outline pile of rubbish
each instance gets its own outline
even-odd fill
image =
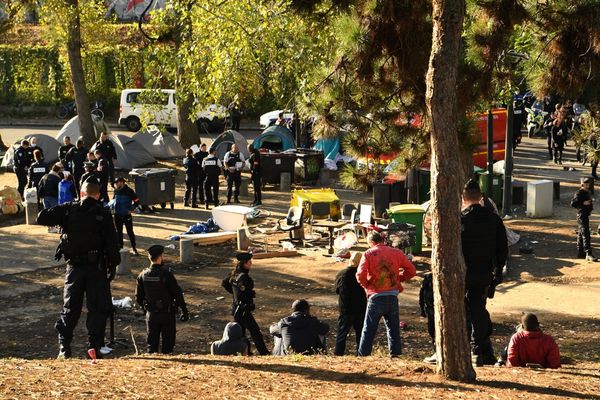
[[[5,186],[3,190],[0,190],[0,214],[8,215],[12,215],[17,214],[24,212],[24,206],[21,200],[21,196],[16,189],[11,187]]]
[[[181,239],[181,236],[188,235],[208,233],[216,232],[220,230],[219,226],[218,226],[211,217],[206,221],[201,221],[193,225],[189,226],[187,231],[179,235],[170,236],[169,240],[177,241]]]

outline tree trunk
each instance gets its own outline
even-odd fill
[[[84,142],[85,146],[89,148],[94,144],[96,140],[91,113],[90,103],[86,88],[81,52],[82,45],[78,4],[78,0],[69,0],[68,3],[71,9],[68,11],[72,14],[67,27],[67,50],[72,80],[75,96],[76,107],[79,118],[79,126],[81,134],[81,138]]]
[[[431,133],[432,161],[431,165],[432,193],[432,264],[434,287],[437,362],[437,371],[449,379],[463,381],[474,381],[476,376],[471,361],[469,342],[467,336],[464,296],[465,292],[465,269],[460,240],[460,214],[461,162],[457,152],[460,147],[458,135],[456,94],[457,72],[462,28],[465,11],[465,0],[433,0],[433,28],[432,47],[426,80],[427,86],[426,98],[428,115],[431,125]]]
[[[177,118],[178,126],[178,138],[181,144],[184,148],[188,148],[195,144],[198,144],[199,140],[197,127],[195,121],[190,119],[190,113],[194,100],[192,96],[188,94],[184,99],[177,104],[178,112]],[[177,84],[176,89],[177,91]]]

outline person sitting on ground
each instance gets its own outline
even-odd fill
[[[211,344],[210,351],[211,355],[250,355],[250,342],[243,334],[242,326],[236,322],[229,322],[225,327],[222,339]]]
[[[317,353],[326,353],[325,336],[329,330],[329,326],[310,314],[310,304],[304,299],[298,299],[292,305],[292,314],[282,319],[270,327],[270,331],[274,336],[274,344],[273,355],[286,355],[292,353],[310,355]]]
[[[540,328],[538,320],[535,314],[527,313],[521,318],[521,327],[523,328],[512,336],[508,348],[508,353],[507,366],[512,367],[538,366],[555,369],[561,367],[559,347],[551,336],[543,333]]]

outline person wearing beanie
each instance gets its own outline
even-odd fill
[[[160,245],[152,245],[147,251],[151,266],[143,270],[137,278],[136,301],[146,313],[147,337],[147,349],[149,353],[156,353],[159,349],[159,343],[162,335],[162,354],[172,354],[176,339],[176,314],[179,307],[181,311],[180,321],[185,322],[189,320],[189,315],[182,291],[170,269],[164,267],[164,247]]]
[[[311,355],[319,353],[326,353],[325,335],[329,332],[329,326],[310,314],[310,304],[304,299],[300,299],[293,302],[291,315],[282,319],[270,327],[270,332],[274,337],[274,344],[273,355],[281,356],[294,353],[298,354]]]
[[[508,352],[507,367],[514,367],[539,366],[545,368],[557,369],[561,367],[559,347],[551,336],[542,332],[536,314],[528,313],[521,318],[521,329],[512,336],[508,348]]]
[[[344,356],[346,345],[346,339],[351,329],[354,329],[356,342],[358,351],[367,303],[366,293],[356,278],[356,272],[362,256],[362,252],[353,252],[350,257],[349,264],[346,268],[338,272],[335,279],[335,291],[338,296],[338,305],[339,311],[338,324],[334,354],[337,356]]]

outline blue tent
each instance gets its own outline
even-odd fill
[[[313,147],[314,149],[322,151],[324,154],[324,158],[328,160],[336,160],[336,158],[340,152],[340,141],[339,137],[323,139],[318,139],[315,143]]]
[[[284,151],[295,148],[294,140],[292,132],[287,128],[283,126],[271,126],[264,130],[259,137],[254,140],[253,145],[254,148],[263,148],[275,151]]]

